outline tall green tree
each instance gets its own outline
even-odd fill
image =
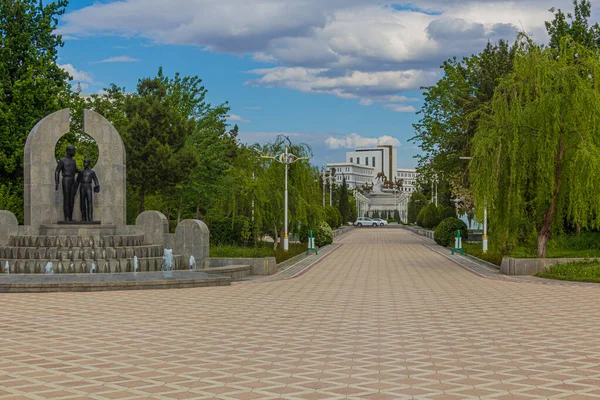
[[[145,197],[150,194],[166,194],[186,179],[189,173],[196,165],[196,159],[194,155],[185,145],[187,140],[194,132],[194,123],[183,115],[174,107],[167,94],[168,88],[160,76],[153,78],[146,78],[139,80],[136,94],[125,97],[125,113],[129,120],[122,133],[127,150],[127,183],[137,190],[139,197],[139,212],[143,212],[145,208]]]
[[[496,44],[488,43],[481,53],[459,60],[455,57],[442,64],[443,76],[435,85],[424,88],[424,104],[418,114],[422,117],[414,126],[416,134],[410,140],[419,144],[423,153],[418,156],[421,185],[427,190],[434,179],[434,175],[443,176],[443,182],[447,182],[455,192],[469,187],[468,173],[465,173],[466,165],[459,157],[471,155],[471,141],[476,131],[480,115],[486,108],[500,79],[507,75],[513,68],[514,49],[503,39]]]
[[[344,176],[340,190],[340,194],[339,205],[338,209],[342,217],[342,223],[344,224],[348,222],[349,220],[350,211],[349,198],[347,184],[346,180]]]
[[[417,217],[421,211],[427,204],[427,197],[421,193],[416,191],[411,194],[407,207],[408,208],[407,213],[408,223],[417,223]]]
[[[550,37],[549,46],[555,49],[559,47],[562,38],[569,36],[576,42],[588,48],[600,48],[600,26],[597,22],[590,26],[589,20],[591,13],[591,2],[587,0],[577,1],[579,0],[573,0],[574,12],[565,14],[561,9],[550,8],[550,12],[554,13],[554,20],[545,22],[546,29]]]
[[[569,37],[563,37],[557,50],[551,48],[543,49],[524,38],[515,59],[515,70],[498,87],[491,103],[490,112],[482,119],[473,143],[473,159],[470,166],[479,172],[471,176],[479,217],[484,204],[488,204],[490,221],[495,239],[506,250],[533,236],[537,238],[537,252],[539,257],[545,257],[547,244],[553,233],[562,229],[565,223],[594,228],[600,228],[600,174],[592,173],[600,168],[600,61],[596,52],[579,44]]]
[[[71,96],[71,91],[68,83],[69,75],[56,64],[58,49],[63,46],[61,36],[56,34],[57,18],[65,12],[67,1],[63,0],[42,3],[36,0],[0,0],[0,187],[5,195],[0,198],[0,209],[7,208],[21,218],[22,213],[23,151],[27,135],[37,122],[49,114],[66,106]]]

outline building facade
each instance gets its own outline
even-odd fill
[[[346,153],[346,162],[328,163],[327,170],[334,173],[335,185],[341,185],[345,178],[348,189],[360,188],[366,185],[372,186],[383,181],[377,178],[384,176],[387,180],[395,181],[399,179],[403,180],[403,186],[399,189],[384,189],[363,195],[356,192],[355,196],[357,203],[358,216],[368,216],[376,212],[393,212],[398,209],[402,220],[406,221],[408,200],[412,192],[416,191],[418,172],[414,169],[397,168],[397,150],[391,146],[379,146],[374,148],[361,148]]]

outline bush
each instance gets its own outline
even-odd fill
[[[423,221],[425,216],[426,207],[423,207],[419,212],[417,218],[416,217],[416,222],[418,226],[424,227]]]
[[[327,223],[332,229],[336,229],[340,226],[342,222],[342,218],[340,213],[338,209],[332,206],[326,206],[325,209],[325,218]]]
[[[466,225],[463,221],[459,219],[454,217],[449,218],[445,219],[440,223],[435,231],[434,239],[437,244],[444,246],[448,246],[454,243],[454,238],[455,240],[457,230],[461,229],[461,237],[465,242],[468,238],[468,230]]]
[[[322,247],[329,244],[333,243],[333,231],[329,225],[325,222],[321,222],[315,230],[314,229],[315,245],[318,247]]]
[[[206,222],[210,230],[210,240],[211,244],[220,245],[238,245],[243,246],[252,245],[254,241],[252,222],[246,216],[238,216],[234,218],[228,217],[212,218]]]
[[[444,207],[440,215],[440,221],[442,221],[448,218],[456,218],[457,215],[456,210],[454,207],[447,206],[449,207]]]
[[[437,208],[432,202],[424,208],[422,222],[424,228],[431,229],[435,228],[439,223],[440,221]]]

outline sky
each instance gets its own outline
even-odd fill
[[[395,2],[380,0],[72,0],[60,20],[58,29],[66,44],[60,51],[58,63],[73,76],[73,85],[80,84],[85,94],[98,93],[112,82],[132,93],[139,78],[155,76],[161,65],[166,74],[198,75],[202,79],[212,105],[228,101],[231,108],[229,122],[240,126],[240,140],[249,143],[274,141],[278,134],[289,135],[292,141],[309,144],[313,151],[312,164],[345,161],[345,152],[355,148],[388,144],[398,147],[398,168],[415,168],[419,145],[408,141],[414,134],[413,124],[419,120],[417,113],[423,103],[422,86],[433,85],[440,77],[440,65],[445,59],[478,53],[490,41],[495,42],[502,38],[513,41],[518,31],[524,31],[540,42],[547,43],[544,21],[554,18],[548,10],[551,6],[571,11],[572,0],[535,1],[531,0],[508,1],[428,0]],[[592,0],[594,19],[598,3]]]

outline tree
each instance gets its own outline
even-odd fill
[[[532,236],[537,236],[537,252],[539,257],[545,257],[547,243],[553,232],[560,231],[565,224],[596,228],[600,227],[600,175],[588,171],[597,171],[600,165],[600,62],[595,51],[587,49],[569,37],[562,38],[558,49],[542,49],[524,36],[517,54],[514,72],[499,85],[491,103],[490,112],[482,119],[473,143],[473,159],[470,166],[479,172],[471,177],[477,208],[481,220],[484,203],[488,205],[490,224],[499,245],[508,250]]]
[[[416,191],[411,194],[408,204],[408,211],[407,213],[408,223],[417,223],[417,218],[422,208],[424,208],[427,203],[427,198],[421,193]]]
[[[480,115],[486,108],[500,79],[512,71],[515,48],[508,45],[506,41],[500,40],[496,45],[488,43],[481,53],[459,60],[455,57],[444,62],[442,66],[443,76],[434,86],[424,87],[424,104],[418,114],[422,117],[414,126],[416,134],[410,140],[419,144],[422,150],[418,165],[420,185],[425,192],[429,190],[435,174],[444,178],[440,180],[440,188],[448,192],[452,189],[469,188],[469,177],[465,170],[466,164],[459,157],[471,155],[471,141],[476,131]]]
[[[144,78],[139,81],[136,94],[129,96],[125,99],[125,113],[129,120],[123,132],[124,140],[127,150],[127,178],[129,185],[136,189],[139,195],[139,212],[143,212],[145,208],[145,198],[147,194],[167,193],[184,181],[197,162],[193,153],[185,147],[186,141],[192,134],[194,130],[194,122],[181,115],[167,95],[168,87],[160,75],[154,78]]]
[[[394,212],[393,219],[398,222],[401,222],[400,214],[398,209],[395,209]]]
[[[0,193],[13,200],[2,205],[22,219],[23,156],[25,141],[30,131],[37,122],[49,114],[66,106],[72,94],[68,81],[70,75],[56,64],[58,49],[63,46],[62,37],[55,33],[57,18],[65,12],[67,0],[60,0],[48,3],[31,0],[0,0]]]
[[[565,15],[561,9],[556,10],[553,6],[549,11],[555,14],[554,20],[545,22],[546,29],[550,37],[549,47],[558,49],[562,38],[569,36],[576,42],[591,49],[600,47],[600,25],[596,23],[590,26],[588,20],[591,15],[591,3],[587,0],[577,1],[579,0],[573,0],[574,10],[574,14],[568,13]],[[567,17],[571,22],[567,22]]]
[[[348,223],[349,219],[350,210],[348,190],[346,180],[344,176],[340,190],[339,209],[342,219],[342,224]]]

